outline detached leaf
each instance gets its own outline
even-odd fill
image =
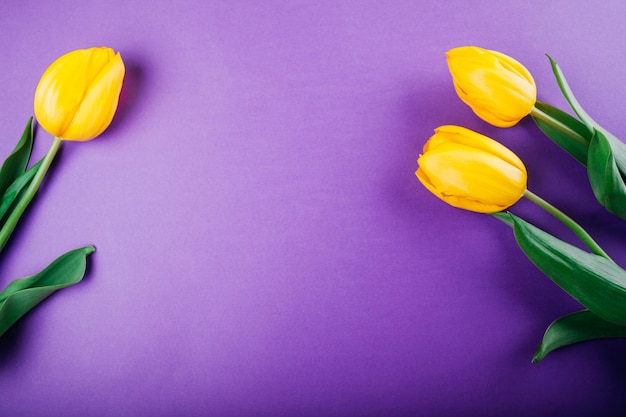
[[[0,195],[3,195],[9,186],[25,171],[31,154],[33,143],[33,137],[32,116],[28,121],[24,131],[20,140],[12,152],[7,158],[0,169]]]
[[[583,310],[578,312],[568,315],[562,317],[553,322],[547,329],[541,342],[532,360],[533,364],[539,362],[549,353],[559,348],[580,342],[603,338],[626,337],[626,326],[622,326],[611,323],[604,320],[588,310]]]
[[[626,187],[623,176],[619,169],[614,153],[614,149],[609,141],[602,131],[596,130],[590,142],[588,157],[588,177],[596,199],[609,211],[626,220]]]
[[[515,237],[520,247],[530,260],[547,276],[561,288],[584,306],[603,319],[612,323],[620,325],[626,325],[626,271],[610,260],[598,255],[586,252],[545,232],[516,216],[509,213],[513,220]]]
[[[555,143],[567,152],[582,164],[586,166],[587,160],[588,143],[582,143],[573,139],[570,135],[563,133],[563,130],[555,127],[537,117],[533,116],[533,119],[539,128]],[[560,110],[545,103],[540,102],[536,102],[535,107],[540,111],[546,114],[566,128],[570,129],[583,138],[591,138],[591,133],[585,125],[570,115]]]
[[[60,289],[77,283],[82,280],[86,269],[86,257],[95,251],[94,246],[87,246],[66,253],[58,258],[42,271],[35,275],[29,277],[13,280],[0,294],[0,336],[20,318],[51,294]]]

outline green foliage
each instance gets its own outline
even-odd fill
[[[617,324],[626,325],[626,271],[607,258],[582,250],[549,234],[516,216],[508,214],[512,217],[515,237],[521,249],[532,262],[547,276],[566,292],[584,306],[605,320]]]
[[[535,116],[533,118],[538,127],[552,140],[582,164],[586,166],[587,162],[588,142],[587,138],[591,136],[586,126],[578,120],[570,115],[560,110],[545,103],[540,102],[536,102],[535,107],[543,113],[547,115],[558,124],[556,127],[554,123],[549,123],[544,120]],[[565,132],[572,132],[585,140],[581,141],[577,140],[572,140],[572,135]]]
[[[93,246],[87,246],[69,252],[59,257],[43,270],[35,275],[24,278],[13,280],[0,294],[0,336],[6,332],[15,322],[42,301],[57,290],[77,283],[82,280],[86,269],[86,257],[96,250]]]
[[[528,259],[562,289],[586,308],[584,311],[557,319],[547,330],[532,362],[538,362],[555,349],[575,343],[604,337],[626,337],[626,271],[607,257],[585,251],[559,239],[516,216],[510,213],[495,213],[494,216],[513,228],[516,240]]]
[[[31,153],[34,139],[32,122],[32,118],[30,118],[27,123],[22,136],[20,140],[12,152],[7,158],[0,169],[0,195],[3,195],[7,189],[19,176],[23,174],[27,166]]]
[[[596,339],[620,337],[626,337],[626,326],[618,325],[604,320],[589,310],[584,310],[561,317],[556,320],[548,327],[538,348],[531,362],[536,363],[540,361],[549,353],[556,349],[577,343]]]
[[[577,100],[568,84],[562,71],[558,65],[552,58],[548,56],[555,77],[563,95],[578,118],[573,117],[562,111],[538,101],[535,107],[538,111],[533,113],[533,118],[541,130],[554,142],[588,168],[588,174],[590,183],[596,198],[607,210],[626,220],[626,145],[599,125],[583,108]]]
[[[588,177],[596,198],[606,209],[622,218],[626,219],[626,186],[623,173],[620,171],[619,162],[616,158],[615,150],[619,150],[622,145],[609,140],[602,131],[596,130],[594,135],[591,140],[588,153]],[[622,162],[626,162],[625,158]]]
[[[86,267],[86,257],[96,249],[91,246],[87,246],[69,252],[59,257],[42,271],[29,277],[13,280],[0,294],[0,337],[18,320],[47,297],[59,289],[72,285],[82,280]],[[31,117],[20,140],[12,152],[4,162],[0,170],[0,251],[4,247],[21,215],[30,202],[43,177],[42,167],[46,161],[48,167],[51,160],[50,153],[43,159],[27,169],[32,150],[34,137]]]

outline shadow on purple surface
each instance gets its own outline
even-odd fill
[[[128,118],[131,111],[136,105],[141,91],[145,81],[145,72],[143,66],[132,58],[128,59],[124,58],[126,71],[122,88],[119,99],[118,107],[114,118],[107,130],[108,133],[116,131]]]
[[[18,355],[20,351],[20,346],[22,345],[25,338],[25,331],[27,326],[23,326],[28,319],[28,315],[26,315],[17,323],[9,329],[4,334],[0,339],[0,370],[5,367],[5,365],[15,359],[16,355]],[[24,320],[24,324],[20,322]]]

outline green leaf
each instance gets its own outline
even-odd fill
[[[567,101],[583,123],[593,134],[590,140],[586,164],[591,185],[597,200],[611,212],[626,220],[626,145],[613,135],[602,127],[590,116],[584,110],[573,94],[560,68],[552,58],[548,56],[555,76],[561,90]],[[574,152],[564,147],[569,152],[580,162],[583,155],[574,149]],[[556,142],[552,135],[553,132],[545,132]]]
[[[66,253],[55,260],[47,267],[37,274],[29,277],[13,280],[0,294],[0,337],[12,325],[24,315],[51,294],[60,289],[77,283],[82,280],[86,269],[86,257],[95,251],[94,246],[87,246]]]
[[[587,162],[587,156],[588,144],[579,142],[564,132],[562,128],[555,127],[553,123],[549,123],[533,115],[533,119],[539,128],[555,143],[567,152],[582,164],[586,166]],[[537,101],[535,107],[550,118],[555,122],[574,132],[582,138],[589,138],[591,134],[585,125],[570,115],[560,110],[545,103]]]
[[[577,100],[568,84],[562,71],[557,63],[548,55],[547,55],[551,65],[554,74],[561,91],[573,110],[584,124],[585,124],[591,132],[594,127],[599,125],[585,111]]]
[[[625,144],[609,132],[599,126],[598,129],[606,138],[611,148],[613,154],[613,158],[621,175],[623,179],[626,178],[626,144]]]
[[[500,220],[512,228],[514,227],[514,223],[511,212],[495,212],[497,213],[492,213],[492,216]]]
[[[25,170],[31,154],[33,143],[33,137],[32,116],[28,121],[20,140],[12,152],[7,158],[0,169],[0,195],[4,194],[7,189]]]
[[[615,148],[601,130],[595,130],[595,133],[591,140],[588,155],[588,177],[596,199],[609,211],[626,220],[626,187],[623,176],[619,169],[614,153]]]
[[[0,227],[4,224],[5,218],[8,217],[8,214],[15,205],[16,200],[19,200],[18,196],[21,196],[23,190],[27,188],[38,170],[42,161],[39,161],[16,179],[8,188],[0,200],[0,223]]]
[[[556,320],[548,327],[538,348],[532,360],[534,364],[543,359],[547,354],[559,348],[581,342],[597,339],[605,338],[626,337],[626,326],[617,325],[604,320],[588,310],[584,310],[564,316]]]
[[[562,289],[584,306],[605,320],[618,325],[626,325],[626,271],[613,262],[604,257],[584,251],[545,232],[516,216],[509,214],[513,220],[515,237],[520,247],[526,255],[539,269]]]

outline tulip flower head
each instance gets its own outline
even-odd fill
[[[474,112],[480,118],[497,127],[509,127],[514,125],[530,113],[536,101],[536,85],[531,74],[524,66],[514,59],[501,53],[472,46],[465,46],[452,49],[446,53],[449,68],[457,94]]]
[[[457,126],[442,126],[434,130],[435,134],[427,141],[418,160],[419,167],[415,174],[425,187],[439,198],[452,206],[480,213],[495,213],[506,209],[518,201],[526,192],[527,174],[524,164],[512,151],[490,138],[465,128]]]
[[[86,141],[94,138],[101,134],[110,124],[116,111],[125,72],[124,64],[119,53],[115,54],[111,48],[99,47],[72,51],[60,57],[50,65],[41,78],[35,92],[34,105],[35,115],[40,125],[53,136],[65,140]]]

